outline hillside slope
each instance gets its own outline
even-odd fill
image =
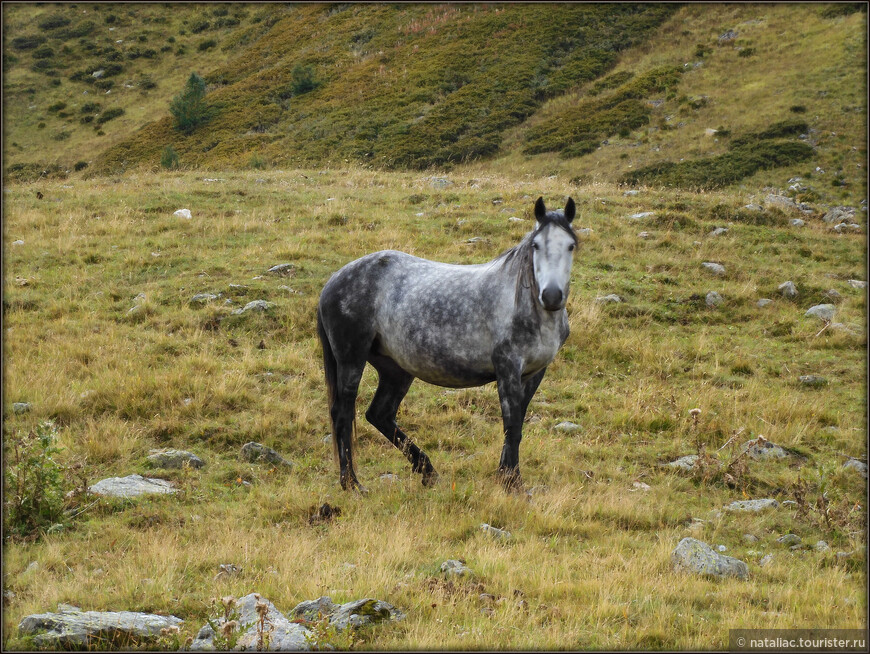
[[[6,162],[13,174],[26,179],[54,164],[60,170],[89,164],[88,173],[109,174],[140,166],[158,167],[163,149],[171,145],[179,154],[181,165],[214,169],[364,163],[380,168],[442,168],[500,157],[505,165],[615,181],[633,181],[625,173],[647,166],[720,156],[729,152],[729,138],[757,133],[788,119],[807,127],[789,136],[815,148],[787,160],[789,176],[825,168],[838,183],[822,191],[828,201],[863,200],[866,104],[866,14],[853,5],[359,5],[186,5],[169,10],[159,5],[5,6]],[[168,103],[194,70],[206,78],[211,119],[188,135],[174,129]],[[758,184],[772,180],[761,167]]]

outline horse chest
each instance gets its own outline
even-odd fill
[[[523,361],[523,375],[532,374],[548,366],[554,359],[567,336],[567,320],[561,311],[559,314],[545,318],[537,331],[533,332],[520,349],[519,353]]]

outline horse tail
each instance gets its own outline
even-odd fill
[[[337,382],[337,361],[334,354],[325,329],[319,307],[318,306],[316,323],[317,325],[317,333],[322,347],[325,378],[327,394],[328,411],[330,419],[331,430],[334,458],[338,463],[338,449],[337,434],[333,418],[333,407],[335,399],[335,390]]]

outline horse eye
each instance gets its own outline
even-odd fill
[[[533,242],[532,245],[532,246],[534,250],[539,250],[540,248],[539,244],[537,242]]]
[[[573,244],[568,247],[569,251],[574,251],[575,247]]]

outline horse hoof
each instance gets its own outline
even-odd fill
[[[433,470],[428,472],[424,472],[422,476],[422,482],[423,486],[428,487],[432,487],[438,482],[439,474]]]

